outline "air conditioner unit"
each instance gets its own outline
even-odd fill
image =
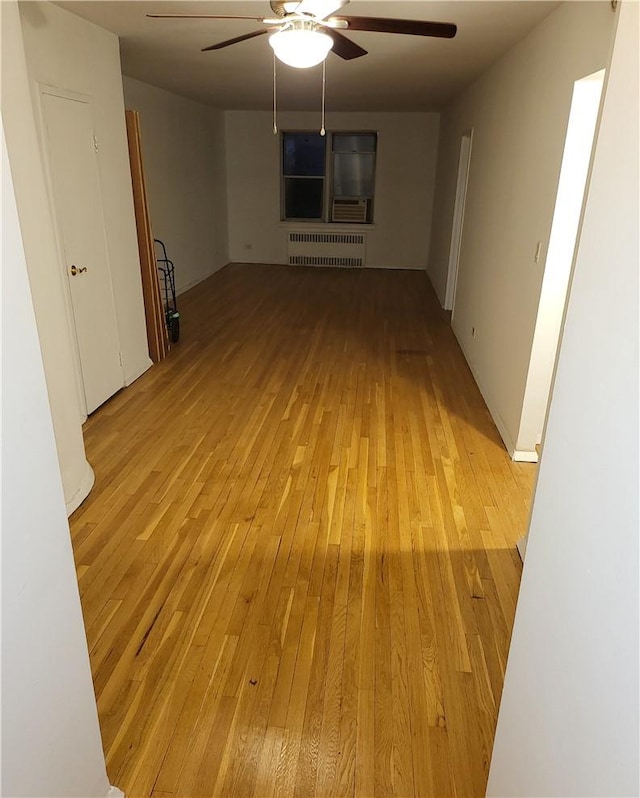
[[[332,222],[353,223],[366,223],[368,214],[369,199],[363,199],[334,198],[332,208]]]

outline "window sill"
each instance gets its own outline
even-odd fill
[[[316,230],[320,229],[324,230],[367,231],[376,229],[376,223],[341,223],[318,221],[308,220],[304,221],[296,220],[290,221],[281,221],[277,224],[279,228],[285,228],[289,229],[294,228]]]

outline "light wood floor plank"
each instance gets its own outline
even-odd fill
[[[483,796],[521,573],[515,542],[526,529],[535,466],[510,462],[425,273],[232,265],[179,298],[182,338],[167,358],[99,409],[85,424],[86,451],[97,475],[94,489],[70,522],[109,778],[132,798],[241,798],[410,798]]]

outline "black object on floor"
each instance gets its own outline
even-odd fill
[[[161,276],[161,287],[166,326],[169,339],[172,343],[178,343],[180,332],[180,315],[177,309],[175,286],[175,268],[173,262],[168,259],[165,244],[160,239],[153,239],[156,246],[156,263]],[[158,247],[160,251],[160,257],[158,254]]]

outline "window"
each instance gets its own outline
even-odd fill
[[[323,218],[323,199],[325,191],[325,138],[318,133],[283,133],[283,149],[284,219],[314,219],[319,220]]]
[[[283,132],[282,138],[282,220],[370,224],[373,220],[373,213],[377,133],[333,132],[324,137],[314,132]]]
[[[332,136],[333,166],[333,177],[331,215],[331,221],[345,221],[365,223],[371,223],[373,216],[374,180],[377,137],[375,133],[353,134],[336,134]]]

